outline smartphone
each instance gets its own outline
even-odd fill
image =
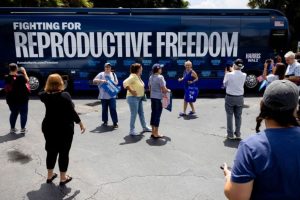
[[[220,169],[224,170],[224,165],[222,165],[221,164]],[[229,171],[230,169],[230,172],[232,168],[229,166],[227,167]]]

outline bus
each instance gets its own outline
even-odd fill
[[[245,68],[243,69],[247,76],[245,87],[249,89],[256,88],[259,84],[257,79],[262,73],[264,61],[278,54],[282,54],[286,50],[289,39],[289,28],[287,19],[280,11],[268,9],[129,9],[119,8],[115,9],[81,8],[0,8],[0,42],[1,46],[0,59],[0,88],[4,85],[3,76],[8,73],[8,64],[13,62],[27,69],[30,80],[31,91],[36,92],[43,88],[47,76],[52,73],[59,73],[67,79],[68,88],[74,91],[98,89],[92,83],[92,79],[103,69],[104,63],[110,62],[121,83],[129,74],[130,65],[136,62],[142,64],[144,69],[142,76],[143,80],[147,80],[153,64],[158,63],[164,65],[164,74],[168,87],[173,90],[181,89],[183,86],[176,80],[183,75],[185,61],[190,60],[193,64],[193,68],[198,74],[200,78],[197,84],[200,89],[221,89],[225,68],[233,63],[236,58],[244,59]]]

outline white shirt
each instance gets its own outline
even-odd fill
[[[239,70],[235,70],[232,72],[226,73],[224,78],[223,83],[226,88],[226,93],[230,95],[239,96],[244,95],[244,85],[246,78],[246,73],[244,73]]]
[[[101,72],[93,79],[97,79],[104,80],[110,79],[116,84],[114,85],[118,85],[118,80],[116,74],[113,72],[107,73],[103,72]],[[101,86],[103,83],[100,83],[98,86],[99,90],[99,94],[98,98],[101,99],[107,99],[116,98],[116,96],[114,97],[112,97],[106,92],[105,91]]]
[[[276,80],[279,80],[279,76],[278,75],[270,74],[266,77],[268,83],[270,84],[271,83]]]
[[[293,64],[289,65],[288,65],[285,75],[294,76],[300,76],[300,62],[299,64],[296,60]]]

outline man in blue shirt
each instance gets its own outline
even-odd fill
[[[295,84],[287,80],[278,80],[271,83],[266,90],[261,105],[261,111],[259,117],[265,120],[266,130],[265,130],[242,141],[238,148],[232,171],[229,171],[225,162],[224,167],[224,174],[226,178],[225,189],[225,194],[228,199],[243,200],[253,199],[254,200],[293,200],[300,199],[300,128],[294,115],[298,102],[299,93],[298,88]]]

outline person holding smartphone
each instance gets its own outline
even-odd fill
[[[9,119],[10,123],[10,133],[15,133],[19,130],[15,127],[18,116],[20,114],[21,129],[20,132],[24,135],[27,131],[26,126],[27,122],[28,110],[29,94],[30,94],[26,84],[27,84],[29,80],[28,76],[24,67],[18,67],[18,65],[14,63],[10,63],[8,67],[9,67],[9,73],[5,78],[5,83],[6,101],[8,105],[11,112]]]
[[[272,65],[273,61],[269,60],[266,60],[266,62],[264,64],[263,78],[266,80],[267,80],[268,84],[276,80],[283,80],[285,78],[286,66],[282,63],[276,63],[275,66]],[[270,64],[273,66],[272,69],[272,73],[270,74],[268,74],[268,71]]]
[[[299,171],[300,167],[300,129],[299,124],[295,116],[295,111],[297,107],[299,95],[298,87],[293,83],[287,80],[276,80],[267,87],[260,106],[260,112],[259,117],[265,121],[266,129],[240,142],[234,161],[232,170],[229,169],[226,163],[224,165],[224,173],[226,181],[224,188],[225,195],[228,199],[245,200],[253,199],[270,200],[285,200],[300,199],[300,175]]]
[[[232,68],[230,69],[233,71],[227,71],[227,67],[225,70],[225,76],[223,82],[224,86],[226,89],[225,103],[225,107],[227,123],[227,139],[240,139],[241,137],[241,131],[240,133],[242,118],[242,112],[244,101],[244,85],[246,78],[246,74],[241,71],[244,67],[242,59],[237,59],[234,63]],[[233,129],[233,115],[235,119],[235,132]],[[236,138],[233,137],[236,136]]]

